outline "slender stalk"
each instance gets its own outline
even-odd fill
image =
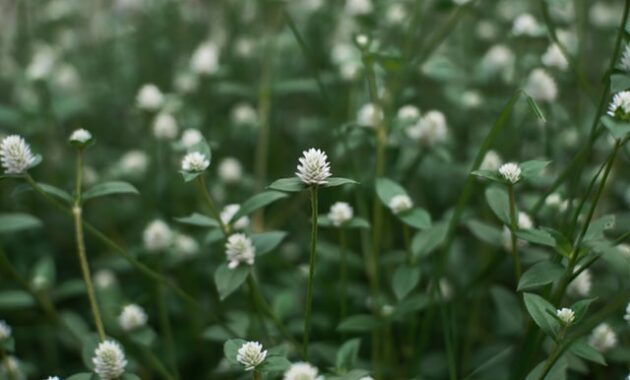
[[[176,380],[180,378],[177,363],[175,347],[172,329],[167,307],[166,297],[163,284],[158,282],[156,285],[156,294],[159,317],[160,325],[164,336],[169,364]],[[158,272],[164,277],[163,258],[163,253],[159,253],[158,262]]]
[[[102,320],[100,311],[93,286],[85,248],[83,229],[81,201],[81,188],[83,167],[83,158],[82,149],[77,150],[76,174],[75,191],[75,197],[72,209],[74,223],[77,249],[77,253],[80,264],[82,275],[86,286],[86,290],[90,304],[93,317],[99,338],[103,342],[106,338],[105,331]]]
[[[416,260],[413,254],[411,247],[411,233],[410,229],[408,225],[403,223],[402,225],[403,235],[405,246],[407,252],[409,263],[410,265],[414,266],[416,262]]]
[[[316,261],[317,222],[318,210],[318,206],[317,185],[311,185],[310,189],[311,203],[311,236],[310,249],[309,270],[309,274],[307,288],[307,295],[305,311],[305,316],[303,342],[303,354],[305,359],[308,359],[308,348],[311,325],[312,304],[313,288],[313,283]]]
[[[340,258],[341,258],[340,271],[340,282],[341,286],[340,299],[340,315],[342,320],[346,317],[347,313],[348,276],[347,263],[347,244],[345,235],[345,231],[342,227],[339,230]]]
[[[514,185],[509,183],[508,189],[510,212],[510,225],[511,239],[511,252],[513,257],[515,277],[517,285],[521,275],[521,266],[520,259],[518,255],[518,249],[517,238],[516,233],[518,229],[518,222],[516,210],[516,206],[514,190]]]
[[[218,211],[215,205],[215,203],[210,193],[209,192],[205,182],[204,175],[199,175],[196,180],[196,183],[200,193],[204,199],[212,215],[217,221],[225,237],[227,237],[229,233],[229,229],[222,220]]]
[[[262,378],[260,372],[256,370],[255,369],[252,373],[252,379],[255,380],[262,380]]]
[[[566,331],[566,326],[564,326],[559,333],[557,342],[556,343],[548,358],[545,362],[543,369],[540,376],[537,380],[544,380],[547,375],[556,361],[552,359],[557,356],[557,352],[561,349],[562,342],[564,338]]]

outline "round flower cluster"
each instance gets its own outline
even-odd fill
[[[10,337],[12,333],[12,329],[11,328],[5,321],[1,320],[0,321],[0,341],[6,339]]]
[[[630,91],[622,91],[614,94],[612,101],[609,106],[608,115],[624,121],[630,121]]]
[[[589,339],[589,343],[592,347],[601,352],[605,352],[617,345],[617,335],[607,323],[601,323],[594,329]]]
[[[552,102],[557,98],[558,90],[555,80],[543,69],[537,68],[532,71],[528,77],[524,89],[529,95],[536,100],[541,101],[547,101]]]
[[[226,243],[226,254],[228,262],[228,266],[230,269],[234,269],[242,263],[245,263],[252,266],[254,263],[256,249],[251,241],[245,234],[237,233],[229,236]]]
[[[134,330],[144,326],[146,323],[148,318],[143,308],[136,304],[129,304],[124,307],[119,315],[118,320],[120,326],[122,330],[129,331]]]
[[[317,380],[324,379],[318,375],[319,372],[317,368],[308,363],[304,362],[298,362],[293,364],[284,372],[283,380]]]
[[[251,341],[243,344],[238,350],[236,358],[238,362],[244,365],[246,371],[250,371],[254,369],[264,361],[267,355],[267,350],[263,350],[263,346],[258,342]]]
[[[575,319],[575,314],[573,310],[569,308],[563,308],[556,311],[556,315],[565,325],[569,325],[573,323]]]
[[[522,171],[519,165],[511,162],[501,165],[498,170],[500,175],[507,181],[512,184],[517,183],[521,178]]]
[[[331,176],[330,167],[326,153],[318,149],[312,148],[303,152],[303,156],[299,158],[299,163],[296,174],[306,185],[319,185],[327,183],[327,178]]]
[[[224,207],[220,214],[220,218],[224,225],[228,225],[233,216],[239,211],[241,205],[235,204],[229,204]],[[247,216],[243,216],[238,219],[233,223],[232,228],[235,230],[242,230],[248,227],[250,222],[249,218]]]
[[[409,210],[413,207],[413,202],[409,196],[405,194],[402,194],[392,197],[387,205],[394,214],[399,214]]]
[[[92,361],[94,365],[94,372],[103,380],[113,380],[119,378],[124,373],[127,361],[123,352],[119,344],[113,341],[104,341],[99,344],[95,351]]]
[[[17,135],[10,135],[2,140],[0,144],[0,161],[6,174],[22,174],[35,163],[36,158],[32,153],[30,147],[22,137]]]
[[[353,218],[353,209],[348,203],[344,202],[337,202],[332,205],[328,214],[328,217],[334,226],[338,227],[342,225]]]
[[[359,126],[372,128],[376,128],[377,124],[380,123],[383,118],[383,113],[378,106],[372,103],[367,103],[361,107],[357,113],[357,122]]]
[[[421,142],[424,146],[431,146],[446,141],[448,130],[445,116],[441,111],[431,110],[426,113],[423,117],[419,119],[417,123],[406,129],[407,136],[413,140]]]
[[[592,275],[590,270],[587,269],[580,272],[572,281],[569,285],[567,289],[567,293],[575,297],[584,297],[588,296],[591,290],[592,284]],[[577,266],[574,271],[581,270]]]
[[[233,183],[237,183],[241,180],[242,176],[242,167],[240,163],[236,158],[230,157],[226,157],[219,163],[218,168],[218,176],[226,183],[232,184]]]
[[[203,171],[209,167],[210,163],[206,156],[202,153],[198,152],[192,152],[185,155],[181,163],[181,169],[186,172],[190,172],[194,173]]]
[[[164,102],[164,96],[160,90],[156,85],[152,84],[144,84],[140,89],[138,93],[136,98],[136,102],[139,108],[148,111],[155,111],[159,110],[162,106]]]
[[[172,242],[172,238],[173,234],[170,228],[166,223],[161,220],[153,220],[145,229],[143,235],[144,245],[148,251],[155,252],[163,250],[168,248]]]
[[[176,119],[171,114],[167,113],[159,113],[156,117],[153,123],[153,133],[156,139],[163,140],[172,140],[176,138],[178,131],[178,127]]]
[[[88,131],[84,129],[78,129],[73,132],[69,138],[69,141],[72,143],[83,145],[87,144],[92,138],[92,134]]]

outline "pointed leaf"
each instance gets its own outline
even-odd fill
[[[345,342],[338,350],[336,356],[336,370],[348,371],[354,368],[356,362],[358,358],[359,351],[360,345],[360,339],[356,338]]]
[[[272,203],[280,199],[285,198],[288,196],[286,193],[275,191],[266,191],[259,194],[253,196],[245,201],[240,207],[237,213],[231,218],[230,223],[232,223],[240,218],[240,217],[251,214],[251,213]]]
[[[431,227],[431,217],[429,213],[425,210],[421,208],[415,208],[395,215],[406,224],[417,229],[425,229]]]
[[[505,224],[509,226],[510,224],[510,210],[509,197],[507,192],[503,187],[493,186],[486,189],[485,194],[486,199],[490,207],[499,220]]]
[[[180,223],[201,227],[219,227],[219,223],[214,219],[204,215],[198,213],[194,213],[186,217],[182,217],[174,218],[174,220]]]
[[[416,287],[419,282],[420,278],[420,272],[419,268],[415,267],[411,267],[404,265],[397,269],[393,276],[392,283],[392,287],[395,294],[398,300],[402,300]]]
[[[86,191],[82,195],[82,199],[85,201],[93,198],[115,194],[131,194],[138,195],[139,191],[132,185],[126,182],[118,181],[111,181],[98,184]]]
[[[376,191],[379,198],[387,208],[392,198],[398,195],[407,195],[406,190],[402,186],[395,182],[389,179],[385,178],[378,178],[376,181]]]
[[[263,255],[271,251],[277,247],[282,241],[286,237],[287,233],[283,231],[272,231],[258,234],[252,234],[250,237],[254,246],[256,247],[256,255]]]
[[[0,216],[0,233],[12,233],[23,230],[41,227],[42,223],[39,219],[31,215],[23,213],[2,213]]]
[[[358,182],[352,179],[337,177],[332,177],[327,179],[327,183],[323,184],[322,187],[327,187],[325,188],[331,187],[335,187],[348,184],[358,184]]]
[[[233,269],[228,268],[227,264],[223,264],[216,269],[214,276],[215,281],[220,298],[222,301],[239,288],[245,281],[250,272],[250,267],[246,265],[240,265]]]
[[[564,274],[565,270],[562,266],[553,262],[545,260],[535,264],[522,275],[519,281],[517,290],[519,291],[526,290],[551,283],[559,279]]]
[[[559,327],[558,321],[551,315],[555,315],[556,311],[554,307],[550,303],[540,296],[532,293],[524,293],[523,296],[526,308],[528,312],[536,324],[546,333],[553,336]]]
[[[286,192],[299,192],[305,190],[307,187],[299,178],[295,177],[286,178],[278,179],[268,186],[268,189]]]

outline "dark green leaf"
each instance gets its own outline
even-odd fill
[[[183,178],[185,182],[190,182],[194,180],[198,177],[204,173],[202,172],[190,172],[181,170],[179,171]]]
[[[392,283],[392,287],[395,294],[398,300],[402,300],[416,287],[419,282],[420,278],[420,272],[419,268],[415,267],[411,267],[404,265],[397,269],[393,276]]]
[[[530,293],[524,293],[523,296],[526,308],[528,312],[536,324],[546,333],[553,336],[559,327],[558,321],[552,316],[556,314],[555,308],[546,300],[538,295]]]
[[[507,191],[501,187],[493,186],[486,189],[485,194],[486,199],[490,207],[496,216],[505,224],[509,226],[510,224],[510,208],[509,197]]]
[[[523,316],[519,302],[513,291],[505,289],[504,287],[496,286],[491,287],[491,295],[497,311],[496,315],[497,321],[497,326],[500,332],[505,334],[512,335],[518,334],[522,331],[523,321]]]
[[[527,376],[525,380],[566,380],[567,362],[565,358],[561,357],[554,365],[543,379],[540,378],[544,370],[546,360],[544,360],[537,365]]]
[[[93,380],[97,378],[95,374],[89,373],[80,373],[71,376],[66,379],[69,380]]]
[[[273,355],[269,355],[256,369],[263,373],[274,372],[283,372],[287,370],[291,366],[291,362],[287,358],[283,356]]]
[[[7,310],[16,309],[27,308],[31,307],[35,305],[34,301],[31,295],[27,292],[20,290],[7,290],[0,293],[0,310]]]
[[[52,195],[68,203],[72,203],[73,200],[71,195],[66,191],[57,187],[48,184],[42,183],[37,183],[37,184],[41,189],[43,191],[48,194]]]
[[[191,216],[174,218],[174,220],[180,223],[196,226],[203,227],[219,227],[219,223],[214,219],[204,215],[198,213],[194,213],[190,215]]]
[[[352,369],[355,365],[358,358],[359,351],[360,345],[360,339],[356,338],[347,341],[341,346],[337,352],[336,357],[336,370],[348,371]]]
[[[572,305],[571,308],[574,311],[575,315],[575,319],[574,323],[579,323],[585,316],[588,309],[592,302],[593,302],[597,299],[595,298],[587,298],[589,299],[584,299],[577,302]]]
[[[287,233],[283,231],[272,231],[258,234],[252,234],[250,237],[254,246],[256,247],[256,255],[262,255],[271,251],[277,247],[282,241],[286,237]]]
[[[616,73],[611,76],[611,92],[614,93],[630,89],[630,75],[626,74]]]
[[[374,316],[366,314],[359,314],[348,317],[341,322],[337,328],[338,331],[343,332],[367,332],[379,326],[380,324],[379,322]]]
[[[379,198],[387,208],[392,198],[398,195],[407,195],[406,190],[402,186],[395,182],[389,179],[385,178],[377,178],[376,183],[376,191]]]
[[[215,281],[220,298],[222,300],[226,299],[231,294],[241,286],[246,279],[250,272],[250,267],[246,265],[240,265],[233,269],[228,268],[227,264],[221,264],[216,270],[214,276]]]
[[[299,178],[295,177],[288,178],[284,178],[276,180],[272,184],[268,186],[268,189],[286,192],[299,192],[305,190],[307,187]]]
[[[83,193],[82,197],[84,201],[98,197],[116,194],[132,194],[136,195],[140,193],[134,186],[126,182],[118,181],[111,181],[98,184]]]
[[[425,229],[431,227],[431,217],[429,213],[425,210],[421,208],[413,208],[413,209],[396,214],[397,217],[406,224],[412,227],[419,229]]]
[[[440,245],[445,239],[448,227],[446,223],[442,222],[432,226],[429,228],[420,232],[414,236],[412,243],[412,250],[414,257],[419,258],[428,255]]]
[[[625,137],[630,131],[630,122],[626,122],[612,118],[611,116],[605,115],[600,118],[601,123],[605,126],[611,135],[616,139],[621,139]]]
[[[471,174],[475,176],[489,180],[494,182],[505,183],[505,181],[500,175],[497,171],[485,170],[476,170],[471,173]]]
[[[529,178],[533,178],[539,175],[545,167],[549,165],[551,161],[537,160],[530,160],[532,161],[527,161],[519,164],[522,171],[522,176],[527,179]]]
[[[240,207],[237,213],[231,218],[230,223],[232,223],[237,220],[241,217],[247,215],[280,199],[287,197],[286,193],[275,191],[265,191],[265,192],[255,195],[244,202]]]
[[[523,240],[538,244],[552,247],[556,247],[556,241],[552,235],[548,232],[543,230],[535,229],[526,229],[524,230],[520,230],[516,232],[517,237]]]
[[[545,260],[535,264],[522,275],[519,281],[517,290],[519,291],[532,289],[533,288],[551,283],[559,279],[564,274],[565,270],[562,266],[553,262]]]
[[[348,184],[358,184],[358,182],[354,180],[346,178],[336,177],[332,177],[327,179],[327,183],[321,186],[327,188],[331,187],[335,187]]]
[[[586,341],[582,340],[578,340],[571,344],[569,349],[571,353],[586,360],[594,362],[601,365],[607,365],[604,356],[598,351],[594,348],[589,345]]]
[[[94,356],[95,351],[99,344],[100,340],[97,334],[93,333],[83,337],[82,342],[81,354],[83,361],[84,366],[90,370],[94,369],[94,365],[92,359]]]
[[[469,220],[466,224],[475,237],[487,243],[491,244],[495,246],[501,246],[503,239],[503,235],[501,230],[493,226],[484,223],[477,220]]]
[[[36,228],[42,225],[41,221],[35,217],[28,214],[20,213],[2,213],[0,216],[0,233],[13,233],[22,230]]]
[[[246,343],[246,341],[242,339],[230,339],[224,343],[224,354],[227,360],[231,363],[237,365],[241,365],[236,359],[238,351],[242,345]]]
[[[531,96],[527,95],[527,102],[530,108],[530,109],[535,116],[544,123],[546,122],[546,119],[540,108],[536,102]]]

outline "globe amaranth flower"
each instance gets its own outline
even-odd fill
[[[556,315],[565,325],[569,325],[573,323],[575,320],[575,314],[573,310],[569,308],[561,308],[556,311]]]
[[[184,148],[188,149],[192,147],[203,140],[203,136],[201,132],[197,129],[193,128],[189,128],[184,130],[181,137],[181,144]]]
[[[229,269],[234,269],[242,263],[245,263],[253,266],[255,257],[256,249],[250,239],[245,234],[237,233],[229,236],[225,246]]]
[[[601,323],[594,329],[589,339],[589,343],[592,347],[601,352],[605,352],[617,345],[617,335],[607,323]]]
[[[228,225],[233,216],[239,211],[241,205],[235,204],[229,204],[224,207],[220,214],[221,221],[226,225]],[[242,216],[233,223],[232,228],[235,230],[242,230],[248,227],[250,222],[248,216]]]
[[[173,233],[168,225],[163,220],[154,220],[146,227],[143,233],[143,238],[145,247],[148,251],[155,252],[167,249],[172,242]]]
[[[317,375],[319,373],[318,369],[309,363],[305,362],[298,362],[292,364],[285,372],[283,376],[283,380],[319,380],[323,378]]]
[[[147,315],[142,307],[136,304],[129,304],[124,307],[118,317],[118,322],[121,329],[125,331],[129,331],[137,329],[141,327],[145,326],[148,318]]]
[[[417,122],[420,117],[420,110],[416,106],[412,105],[405,105],[398,110],[397,115],[397,119],[404,123],[410,123]]]
[[[155,111],[159,110],[162,106],[164,102],[164,96],[160,90],[156,85],[152,84],[144,84],[140,89],[136,97],[137,106],[141,109],[149,111]]]
[[[236,158],[230,157],[226,157],[219,163],[218,168],[218,177],[226,183],[237,183],[241,180],[242,176],[242,167],[240,162]]]
[[[59,380],[61,379],[57,376],[49,376],[49,377],[44,380]]]
[[[182,160],[181,165],[181,169],[186,172],[201,172],[205,170],[209,167],[210,163],[207,157],[203,153],[199,152],[192,152],[187,154],[186,154]]]
[[[413,202],[409,196],[405,194],[401,194],[393,197],[389,200],[388,206],[394,214],[399,214],[406,211],[410,210],[413,206]]]
[[[508,182],[512,184],[516,184],[521,178],[522,171],[520,167],[517,163],[510,162],[505,164],[501,165],[498,170],[500,175]]]
[[[567,288],[567,293],[572,296],[577,297],[584,297],[588,296],[591,290],[592,286],[592,275],[590,269],[585,269],[578,274],[571,282]],[[574,270],[574,273],[581,269],[577,266]]]
[[[173,250],[178,254],[185,256],[189,256],[197,254],[199,251],[199,245],[196,240],[192,237],[178,232],[173,240]]]
[[[365,376],[363,377],[362,377],[358,380],[374,380],[374,378],[370,376]]]
[[[562,71],[564,71],[568,68],[569,64],[568,60],[564,55],[558,44],[554,44],[556,43],[550,45],[544,54],[542,55],[541,60],[544,65],[551,68],[556,68]]]
[[[156,117],[153,123],[153,133],[155,138],[161,140],[172,140],[176,138],[178,131],[178,127],[176,119],[172,115],[168,113],[159,113]]]
[[[148,167],[149,163],[149,158],[147,154],[143,151],[139,150],[131,150],[123,155],[120,160],[118,165],[123,174],[131,176],[137,176],[141,175],[145,173]]]
[[[0,144],[0,161],[6,174],[22,174],[35,163],[36,158],[32,153],[30,147],[22,137],[18,135],[10,135],[2,140]]]
[[[537,21],[530,13],[525,13],[518,16],[514,21],[512,31],[514,35],[521,36],[537,36],[541,30],[540,26]]]
[[[441,112],[436,110],[430,110],[423,117],[419,119],[417,123],[407,128],[406,131],[407,136],[413,140],[421,143],[426,146],[430,147],[434,145],[445,141],[447,137],[448,131],[445,115]]]
[[[495,150],[490,150],[485,154],[480,167],[481,170],[497,171],[502,164],[502,160],[500,156]]]
[[[265,360],[267,354],[267,350],[263,350],[263,346],[258,342],[250,341],[245,343],[241,346],[237,352],[236,358],[238,362],[244,365],[246,371],[250,371],[254,369],[259,365]]]
[[[624,121],[630,121],[630,91],[622,91],[614,94],[612,101],[609,106],[608,115]]]
[[[10,337],[12,333],[12,329],[11,328],[4,320],[0,320],[0,341],[1,341]]]
[[[361,107],[357,113],[357,122],[359,126],[373,128],[375,128],[379,122],[380,123],[383,118],[383,112],[378,106],[373,103],[367,103]]]
[[[488,72],[493,72],[502,71],[510,68],[513,64],[515,60],[514,54],[506,45],[498,44],[493,46],[486,52],[481,61],[482,68]]]
[[[82,128],[76,130],[70,135],[69,139],[70,143],[74,144],[74,145],[82,147],[87,145],[92,139],[93,137],[91,133],[87,130]]]
[[[334,226],[338,227],[342,225],[352,219],[353,215],[353,209],[348,203],[344,202],[337,202],[332,205],[328,214],[328,217]]]
[[[100,269],[95,273],[94,278],[94,282],[96,286],[102,289],[108,288],[116,284],[117,280],[115,274],[111,270],[107,269]]]
[[[620,65],[619,65],[621,69],[622,70],[626,72],[630,72],[630,44],[627,44],[624,49],[623,53],[620,60]]]
[[[557,98],[558,92],[558,88],[554,79],[543,69],[538,68],[530,72],[524,87],[525,91],[534,99],[540,101],[553,101]]]
[[[94,353],[92,360],[94,367],[94,372],[103,380],[113,380],[119,378],[124,373],[127,362],[123,351],[119,344],[113,341],[104,341],[99,344]]]
[[[306,185],[319,185],[327,183],[327,178],[331,176],[330,167],[326,153],[318,149],[312,148],[303,152],[303,156],[299,158],[299,163],[296,174]]]
[[[232,108],[231,113],[231,118],[232,122],[236,125],[252,126],[256,125],[257,121],[257,112],[255,108],[251,105],[247,103],[240,103]]]
[[[346,13],[351,16],[358,16],[370,14],[373,10],[373,6],[371,0],[346,0],[345,9],[344,7]]]
[[[202,75],[211,75],[216,73],[219,69],[219,48],[213,41],[208,41],[203,43],[196,49],[191,58],[190,67],[193,72]]]

